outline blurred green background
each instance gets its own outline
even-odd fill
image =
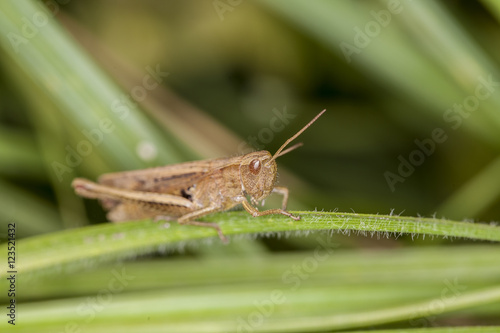
[[[0,6],[2,42],[0,52],[0,222],[17,221],[19,238],[106,221],[104,212],[95,201],[83,201],[72,193],[71,180],[79,175],[94,180],[102,173],[136,169],[198,159],[239,155],[252,147],[273,152],[323,108],[329,111],[299,138],[305,146],[279,159],[279,185],[290,187],[290,209],[433,216],[458,220],[499,221],[500,211],[500,47],[500,3],[493,0],[471,1],[301,1],[297,0],[255,1],[81,1],[68,1],[24,2],[4,1]],[[349,248],[390,248],[416,244],[406,237],[397,240],[335,235],[336,240]],[[270,252],[314,249],[309,240],[271,238],[259,242]],[[418,241],[424,245],[449,244],[444,240]],[[279,198],[266,205],[277,206]],[[223,247],[217,255],[225,256]]]
[[[38,219],[39,213],[27,205],[17,206],[7,193],[27,190],[33,200],[44,200],[53,207],[47,218],[59,226],[76,224],[75,201],[67,187],[71,179],[79,175],[94,179],[101,173],[139,168],[195,159],[237,155],[252,148],[274,151],[290,136],[323,108],[328,110],[324,117],[301,137],[304,147],[279,160],[279,166],[294,174],[291,182],[286,175],[279,178],[280,185],[291,187],[291,209],[317,209],[377,213],[402,212],[406,215],[435,215],[455,219],[497,220],[499,215],[500,169],[498,157],[500,116],[498,112],[499,86],[492,85],[493,92],[473,111],[462,114],[452,108],[461,103],[481,85],[480,77],[498,83],[498,25],[494,2],[395,2],[394,9],[383,2],[350,1],[284,2],[239,2],[182,1],[146,2],[124,1],[73,1],[49,8],[56,13],[55,18],[102,70],[124,88],[112,105],[101,113],[91,109],[81,109],[67,96],[73,111],[60,109],[46,96],[48,87],[29,81],[31,70],[13,65],[16,60],[3,56],[1,109],[2,141],[1,153],[3,186],[4,219],[22,210],[27,219]],[[111,152],[101,152],[100,144],[75,167],[64,168],[66,155],[86,138],[81,131],[94,131],[107,112],[115,128],[101,140]],[[142,125],[158,134],[156,143],[144,136],[126,137],[131,116],[122,122],[126,101],[140,104]],[[59,72],[62,86],[68,78],[83,91],[89,89],[79,82],[79,64],[69,61],[72,72]],[[434,129],[442,129],[446,141],[430,144]],[[272,123],[276,113],[285,115],[285,122]],[[147,81],[148,71],[158,73],[158,80]],[[414,141],[427,142],[427,152],[421,149]],[[33,43],[16,43],[21,52]],[[147,159],[137,156],[140,148],[146,149]],[[402,160],[411,161],[418,166],[400,166]],[[40,72],[42,83],[54,82]],[[128,150],[129,156],[123,156],[117,150]],[[54,221],[58,214],[64,222]],[[3,47],[13,46],[11,39]]]

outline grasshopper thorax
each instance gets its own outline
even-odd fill
[[[277,170],[276,162],[272,160],[272,155],[267,151],[260,151],[243,155],[240,163],[239,170],[242,189],[245,194],[248,194],[253,202],[260,201],[266,198],[272,191],[276,180]]]

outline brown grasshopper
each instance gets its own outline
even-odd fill
[[[288,188],[276,186],[277,166],[275,159],[300,146],[300,143],[284,150],[287,145],[296,138],[321,116],[327,110],[323,110],[298,132],[284,143],[273,156],[267,151],[258,151],[235,157],[196,161],[139,170],[105,174],[99,177],[98,184],[82,178],[74,178],[72,185],[78,195],[88,198],[99,199],[103,207],[108,211],[107,218],[114,222],[152,218],[156,220],[168,220],[177,219],[178,223],[216,228],[220,239],[227,241],[219,226],[215,223],[193,221],[208,214],[227,210],[239,204],[254,217],[272,214],[280,214],[288,216],[295,220],[301,219],[286,211],[288,196]],[[283,195],[282,208],[260,211],[250,204],[256,205],[273,192]]]

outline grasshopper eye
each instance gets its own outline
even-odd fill
[[[261,162],[259,159],[255,159],[251,161],[249,165],[249,170],[252,174],[256,175],[260,172],[261,168]]]

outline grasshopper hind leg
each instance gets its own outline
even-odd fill
[[[124,222],[133,220],[137,220],[146,219],[151,217],[151,215],[144,211],[140,205],[129,203],[119,203],[115,205],[108,211],[107,216],[108,219],[113,222]]]
[[[219,226],[215,223],[206,222],[192,221],[178,221],[178,219],[174,217],[166,215],[159,215],[154,217],[154,222],[165,221],[169,222],[172,221],[177,221],[181,225],[192,225],[206,227],[210,227],[216,229],[220,239],[224,242],[227,243],[227,239],[223,233],[222,232]]]
[[[214,228],[217,232],[219,237],[224,243],[228,243],[228,239],[223,233],[218,224],[216,223],[197,221],[192,221],[195,219],[208,214],[216,212],[220,210],[218,207],[207,207],[192,212],[184,215],[177,219],[178,223],[182,225],[192,225],[206,227]]]
[[[197,226],[214,228],[216,230],[221,241],[227,244],[228,240],[226,236],[225,236],[217,223],[206,222],[198,221],[178,221],[179,224],[184,225],[192,225]]]
[[[177,220],[177,218],[172,216],[166,215],[158,215],[153,218],[154,223],[155,222],[166,221],[166,222],[175,221]]]

